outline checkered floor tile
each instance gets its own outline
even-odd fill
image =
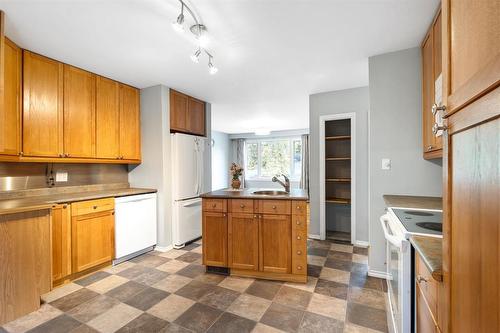
[[[309,279],[307,284],[288,283],[223,276],[205,273],[205,268],[201,263],[201,240],[187,246],[181,250],[174,250],[164,253],[154,251],[113,267],[108,268],[56,289],[43,297],[45,304],[37,311],[0,327],[0,332],[70,332],[74,333],[91,332],[143,332],[180,332],[387,332],[384,282],[379,279],[367,276],[367,249],[324,241],[308,240],[308,267]]]

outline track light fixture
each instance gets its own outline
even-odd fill
[[[178,0],[181,4],[181,11],[176,20],[171,24],[174,30],[181,33],[185,31],[184,26],[184,8],[189,13],[195,23],[190,27],[190,31],[194,36],[198,44],[198,48],[190,57],[193,62],[198,63],[203,51],[209,58],[208,66],[210,74],[215,74],[218,70],[213,64],[213,57],[206,49],[207,46],[210,40],[207,32],[207,28],[204,24],[200,23],[198,19],[192,10],[185,4],[183,0]]]

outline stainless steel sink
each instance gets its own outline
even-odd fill
[[[284,191],[274,190],[263,190],[259,191],[256,191],[252,194],[261,195],[278,196],[282,195],[286,195],[290,194]]]

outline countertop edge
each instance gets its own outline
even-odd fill
[[[384,194],[383,199],[387,207],[412,208],[419,209],[442,210],[442,197],[419,196],[403,195]]]
[[[421,243],[426,237],[429,241],[433,241],[432,237],[418,236],[410,236],[410,242],[414,248],[419,254],[428,270],[430,271],[432,276],[436,281],[441,282],[443,281],[442,265],[433,265],[429,260],[429,255],[426,250],[422,248]]]

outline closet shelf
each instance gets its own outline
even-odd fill
[[[351,136],[329,136],[325,137],[325,140],[350,140],[351,138]]]
[[[326,161],[347,161],[352,159],[349,157],[326,157]]]
[[[334,182],[349,183],[351,182],[351,178],[325,178],[326,182]]]
[[[325,201],[328,203],[349,204],[351,203],[351,199],[343,198],[327,198]]]

